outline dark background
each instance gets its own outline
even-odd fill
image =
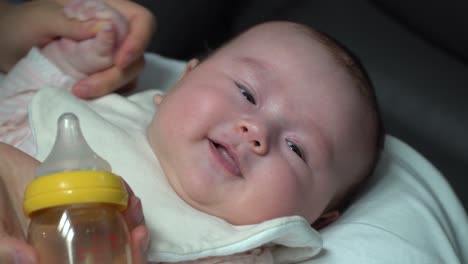
[[[328,34],[346,46],[359,58],[366,69],[375,87],[385,127],[388,133],[401,139],[419,151],[443,173],[467,209],[468,207],[468,22],[468,0],[427,1],[419,0],[295,0],[261,0],[239,1],[195,0],[138,0],[141,4],[152,10],[158,21],[157,31],[148,50],[165,56],[186,60],[215,48],[228,39],[251,26],[260,22],[272,20],[288,20],[308,24]]]

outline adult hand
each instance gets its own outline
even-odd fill
[[[23,263],[21,264],[37,263],[34,249],[27,244],[24,240],[24,236],[26,220],[22,215],[22,194],[24,189],[28,183],[34,176],[35,168],[40,164],[37,160],[9,145],[0,142],[0,236],[0,263]]]
[[[148,229],[144,223],[144,219],[142,213],[141,204],[136,196],[131,195],[129,201],[128,209],[124,213],[124,217],[127,222],[128,227],[130,231],[130,241],[132,253],[132,264],[142,264],[147,263],[147,252],[149,244],[149,238]],[[8,236],[7,232],[0,232],[0,263],[14,263],[27,264],[38,263],[37,256],[33,248],[26,243],[25,241],[19,238]]]
[[[132,264],[142,264],[147,263],[146,259],[149,242],[148,230],[144,222],[141,206],[141,204],[136,196],[131,195],[129,201],[128,209],[124,213],[124,217],[130,231],[130,241],[132,253]],[[0,230],[0,263],[14,263],[27,264],[38,263],[37,256],[35,250],[24,241],[23,239],[11,236],[7,230]],[[0,216],[0,218],[11,217],[11,215],[5,215]]]
[[[151,38],[156,26],[155,18],[149,10],[131,1],[125,0],[103,0],[108,4],[117,10],[128,20],[129,26],[128,34],[119,48],[115,57],[115,66],[107,70],[92,75],[80,81],[72,88],[72,92],[77,96],[85,99],[94,98],[110,93],[121,87],[125,90],[131,90],[136,84],[136,77],[144,65],[144,61],[143,54]],[[54,0],[63,3],[69,0]]]
[[[95,25],[96,21],[92,22],[84,23],[69,19],[63,14],[63,6],[53,1],[41,0],[19,4],[9,4],[3,1],[0,7],[0,34],[3,38],[0,42],[0,70],[5,72],[11,69],[33,46],[37,46],[41,47],[57,37],[64,37],[79,40],[90,38],[95,35]]]
[[[68,0],[37,0],[16,5],[3,3],[0,6],[0,35],[3,36],[0,45],[0,71],[7,71],[34,46],[41,47],[56,38],[64,37],[76,40],[81,40],[93,37],[98,29],[96,25],[99,21],[80,22],[68,18],[64,15],[63,6]],[[104,71],[96,73],[80,81],[71,90],[76,96],[86,99],[95,98],[112,92],[122,88],[127,91],[136,85],[136,77],[144,65],[143,54],[150,40],[155,28],[155,19],[151,12],[136,3],[125,0],[103,0],[125,16],[129,23],[129,32],[117,51],[115,59],[115,66]]]
[[[131,243],[132,250],[133,264],[140,264],[147,263],[147,251],[150,243],[149,232],[147,226],[146,227],[141,203],[140,200],[134,193],[127,183],[124,181],[129,197],[128,205],[127,209],[123,213],[124,217],[130,231],[130,235]]]
[[[40,164],[37,160],[11,146],[0,142],[0,178],[0,263],[19,263],[23,264],[38,263],[37,257],[34,249],[25,242],[23,235],[25,227],[14,226],[12,223],[27,223],[24,221],[18,221],[14,215],[18,215],[22,208],[22,191],[33,177],[35,169]],[[133,259],[132,260],[134,264],[141,264],[146,263],[146,256],[149,243],[149,234],[145,223],[141,205],[139,198],[135,195],[129,186],[125,183],[129,196],[128,208],[123,213],[124,217],[130,232],[130,241]],[[9,191],[4,191],[7,185],[4,183],[8,183]]]
[[[11,237],[0,236],[0,263],[10,264],[29,264],[38,263],[34,249],[27,244],[22,240]]]

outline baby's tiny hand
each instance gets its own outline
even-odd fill
[[[97,33],[95,37],[82,41],[77,41],[65,38],[60,39],[49,44],[42,49],[42,53],[54,63],[63,71],[78,80],[82,79],[93,73],[101,71],[111,67],[114,63],[114,53],[124,38],[127,33],[128,28],[126,19],[110,6],[99,0],[71,0],[63,10],[67,17],[81,21],[85,21],[96,20],[96,25],[95,29]]]
[[[65,15],[69,18],[78,20],[83,22],[93,20],[106,20],[111,22],[114,30],[116,31],[116,44],[120,44],[123,40],[127,34],[128,30],[128,24],[126,18],[116,10],[101,0],[70,0],[64,8]],[[100,24],[97,24],[96,28],[96,32],[101,30]]]

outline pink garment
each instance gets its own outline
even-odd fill
[[[42,87],[48,87],[69,88],[76,82],[70,77],[65,75],[54,65],[41,55],[38,49],[33,48],[25,58],[21,59],[9,73],[5,76],[0,85],[0,141],[11,145],[33,156],[36,154],[36,146],[29,123],[28,114],[28,104],[32,99],[34,94]]]

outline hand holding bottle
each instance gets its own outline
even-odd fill
[[[25,186],[33,179],[35,171],[39,162],[32,157],[4,143],[0,143],[0,180],[0,184],[7,186],[10,193],[17,194],[16,190],[24,190]],[[146,251],[148,247],[148,230],[145,224],[141,205],[138,198],[126,184],[129,195],[128,205],[126,210],[122,212],[130,233],[130,241],[132,253],[133,263],[146,263]],[[22,234],[12,234],[8,231],[12,227],[1,224],[0,227],[0,263],[19,263],[23,264],[34,263],[38,263],[37,255],[34,249],[26,243]],[[2,210],[0,213],[0,223],[10,223],[16,220],[12,214],[7,214]],[[13,203],[9,205],[13,208],[21,208],[22,196],[10,199]],[[2,191],[2,195],[7,194]],[[21,203],[14,203],[17,201]]]

